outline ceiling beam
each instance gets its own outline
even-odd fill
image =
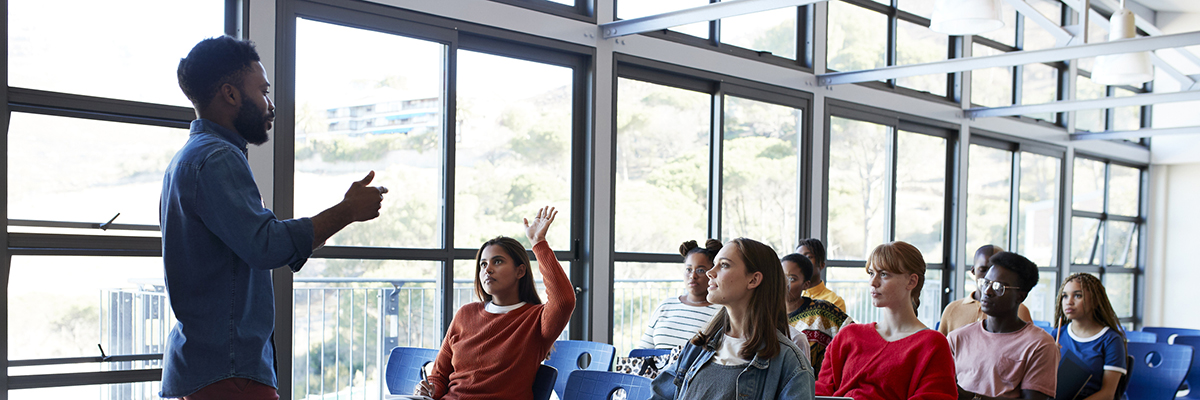
[[[1188,127],[1166,128],[1151,128],[1135,130],[1117,131],[1109,131],[1089,133],[1076,133],[1068,135],[1071,141],[1088,140],[1134,139],[1147,137],[1173,135],[1192,134],[1200,133],[1200,126],[1192,126]]]
[[[1122,97],[1109,97],[1091,100],[1074,100],[1032,105],[1018,105],[1003,107],[983,107],[964,110],[964,117],[969,118],[1008,116],[1064,112],[1095,109],[1102,109],[1131,106],[1141,106],[1155,104],[1200,100],[1200,91],[1184,91],[1186,92],[1156,93]]]
[[[906,77],[957,72],[989,68],[1051,62],[1116,54],[1200,45],[1200,31],[1177,34],[1136,38],[1117,41],[1028,51],[1018,51],[992,56],[963,58],[920,64],[887,67],[870,70],[828,73],[817,76],[818,86],[824,86],[886,80]]]
[[[722,2],[642,17],[611,22],[599,25],[601,35],[605,39],[661,30],[693,23],[704,22],[741,15],[789,7],[796,7],[821,2],[827,0],[728,0]]]

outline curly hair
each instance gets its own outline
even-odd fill
[[[827,255],[826,250],[823,244],[819,239],[813,238],[808,238],[800,241],[796,248],[796,252],[799,253],[799,247],[806,247],[812,254],[815,259],[815,264],[819,264],[824,265],[827,260]]]
[[[713,261],[717,253],[722,249],[723,245],[719,240],[713,239],[707,239],[704,247],[700,247],[695,240],[684,241],[679,248],[680,253],[685,259],[692,254],[699,253],[704,254],[708,259],[710,263]]]
[[[259,62],[260,58],[252,41],[238,40],[227,35],[203,40],[193,47],[185,58],[180,59],[177,70],[177,77],[180,88],[197,109],[206,108],[223,84],[230,84],[240,89],[245,74],[250,71],[253,63]]]

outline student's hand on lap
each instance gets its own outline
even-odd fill
[[[434,389],[432,383],[427,380],[422,380],[417,385],[414,390],[414,395],[432,397],[434,393]]]
[[[545,240],[547,230],[553,221],[557,214],[555,208],[547,206],[540,209],[537,215],[532,222],[526,218],[524,221],[527,237],[530,241],[531,246]]]

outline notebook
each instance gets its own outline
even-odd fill
[[[1067,400],[1076,399],[1087,383],[1092,377],[1091,373],[1083,367],[1085,363],[1074,354],[1069,352],[1065,352],[1060,362],[1057,374],[1057,384],[1055,398],[1057,400]]]

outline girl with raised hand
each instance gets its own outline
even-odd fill
[[[1065,280],[1059,295],[1060,300],[1055,313],[1055,326],[1054,335],[1059,345],[1062,358],[1066,358],[1069,352],[1084,362],[1082,367],[1099,379],[1089,379],[1077,397],[1086,400],[1106,400],[1114,398],[1119,378],[1127,372],[1127,350],[1125,336],[1110,302],[1105,288],[1099,279],[1087,273],[1075,273]],[[1065,326],[1059,325],[1065,321]]]
[[[709,279],[706,273],[713,268],[713,259],[722,247],[721,241],[709,238],[701,248],[694,240],[684,242],[679,249],[684,259],[683,276],[687,292],[682,295],[665,299],[656,308],[651,315],[650,320],[636,348],[655,349],[672,349],[683,345],[707,324],[722,307],[711,303],[707,299]]]
[[[958,394],[955,377],[954,361],[946,338],[936,331],[926,327],[917,317],[920,293],[924,283],[926,267],[920,251],[907,242],[897,241],[877,246],[867,260],[866,271],[870,279],[870,295],[874,306],[882,310],[879,323],[853,324],[841,330],[827,347],[816,388],[817,395],[851,397],[857,400],[890,399],[956,399]]]
[[[807,358],[789,337],[784,304],[784,282],[782,268],[775,252],[768,246],[753,240],[742,238],[728,242],[715,257],[715,266],[707,272],[709,280],[707,300],[724,306],[704,329],[682,348],[679,359],[665,367],[653,382],[653,399],[813,399],[814,377]]]
[[[485,242],[477,252],[476,263],[475,292],[481,301],[465,305],[457,312],[446,335],[430,376],[415,388],[416,394],[439,399],[479,399],[484,398],[533,399],[532,386],[539,366],[568,322],[575,305],[574,288],[544,237],[557,213],[553,207],[543,207],[532,221],[525,219],[525,230],[546,286],[547,302],[543,305],[535,287],[527,253],[521,244],[512,238],[500,237]]]

